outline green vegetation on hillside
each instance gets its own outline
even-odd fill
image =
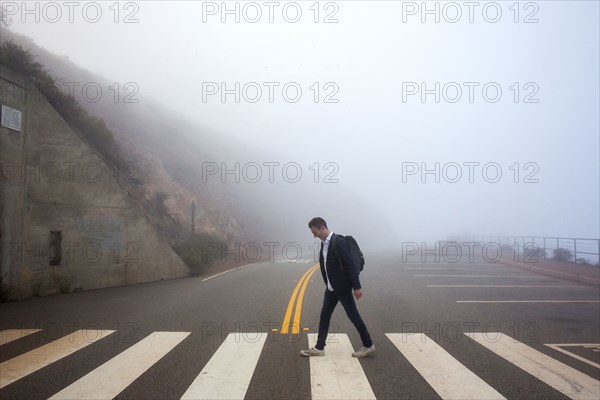
[[[190,269],[190,273],[194,276],[200,275],[224,254],[226,253],[228,248],[226,243],[215,236],[205,233],[200,233],[194,235],[190,243],[186,244],[180,248],[175,249],[183,261]]]
[[[29,50],[25,50],[20,46],[9,41],[1,43],[0,50],[0,63],[12,70],[32,80],[36,87],[73,130],[79,132],[86,142],[99,152],[106,161],[112,166],[125,165],[119,151],[112,132],[106,126],[103,120],[91,115],[73,98],[65,93],[49,96],[50,92],[55,94],[59,87],[43,65],[34,60],[34,56]]]

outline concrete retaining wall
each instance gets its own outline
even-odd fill
[[[21,131],[0,127],[0,164],[2,171],[0,194],[0,231],[1,235],[0,272],[7,282],[18,289],[20,298],[76,289],[87,289],[121,285],[187,276],[189,270],[143,213],[141,208],[115,178],[115,170],[102,161],[67,124],[41,94],[33,89],[34,84],[0,65],[1,104],[21,112]]]

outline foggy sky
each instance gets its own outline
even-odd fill
[[[58,23],[35,22],[31,16],[22,24],[21,14],[13,16],[12,30],[33,38],[38,44],[114,82],[136,82],[140,89],[138,98],[158,101],[165,105],[165,113],[174,110],[225,135],[233,146],[242,147],[244,142],[278,156],[276,160],[247,157],[239,162],[298,162],[306,179],[314,177],[309,167],[318,162],[322,171],[318,183],[307,183],[301,188],[310,192],[313,203],[281,205],[280,213],[305,222],[315,215],[347,215],[329,224],[354,234],[371,210],[384,215],[388,223],[383,233],[370,226],[371,234],[400,236],[405,240],[433,240],[456,234],[529,235],[598,238],[599,234],[599,2],[536,1],[537,9],[521,7],[517,24],[511,2],[498,2],[503,15],[497,23],[486,22],[481,14],[484,2],[473,12],[474,23],[468,22],[468,8],[457,2],[463,14],[459,22],[434,21],[434,16],[406,15],[408,2],[376,1],[337,1],[336,23],[313,22],[312,2],[299,2],[303,15],[297,24],[284,21],[281,10],[285,2],[275,9],[273,24],[268,22],[267,7],[258,2],[264,15],[258,23],[236,22],[231,14],[223,24],[220,13],[203,17],[203,2],[136,2],[138,23],[114,23],[109,1],[103,4],[103,18],[97,23],[87,23],[76,10],[72,24],[65,14]],[[263,87],[262,98],[256,103],[211,95],[203,102],[202,89],[207,82],[226,83],[229,89],[255,81]],[[410,81],[430,89],[456,81],[463,95],[455,104],[442,98],[437,104],[432,93],[422,102],[419,94],[403,99],[403,90]],[[277,88],[273,104],[268,101],[268,89],[262,82],[295,83],[304,91],[298,103],[286,102]],[[454,184],[441,175],[437,184],[433,174],[403,176],[403,162],[433,169],[438,162],[451,181],[455,176],[455,165],[461,166],[462,177]],[[491,82],[503,89],[498,103],[484,101],[481,88]],[[335,195],[341,185],[365,205],[363,210],[344,206],[353,203]],[[323,183],[326,162],[336,163],[338,183]],[[337,86],[336,103],[324,103],[322,97],[330,92]],[[336,9],[321,1],[319,20]],[[318,81],[321,98],[316,104],[310,87]],[[485,180],[494,177],[497,164],[503,176],[495,184]],[[523,19],[535,10],[536,23],[523,23]],[[465,81],[476,87],[472,104]],[[490,163],[494,167],[484,179],[481,167]],[[274,185],[290,190],[279,174]],[[532,92],[537,103],[524,103],[525,97]],[[518,103],[513,101],[515,81],[519,87]],[[474,166],[473,182],[469,182],[468,165]],[[133,9],[121,9],[120,20]],[[306,235],[304,225],[294,228]],[[528,177],[539,182],[522,182]]]

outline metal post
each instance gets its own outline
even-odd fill
[[[544,251],[543,255],[545,259],[546,247],[546,237],[543,237],[543,241]]]
[[[192,242],[194,237],[195,231],[195,201],[192,201],[192,215],[191,228]]]
[[[576,240],[578,239],[574,238],[573,240],[574,248],[574,260],[576,264],[577,262],[577,255]]]

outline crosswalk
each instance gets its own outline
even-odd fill
[[[64,336],[56,340],[38,348],[4,362],[0,363],[0,389],[34,372],[59,360],[93,343],[101,338],[114,333],[114,330],[78,330],[72,334]]]
[[[429,386],[443,399],[506,399],[505,388],[495,387],[464,365],[433,339],[422,333],[386,333],[385,338],[390,342],[395,353],[391,354],[394,363],[402,363],[418,372]],[[50,399],[111,399],[116,397],[148,370],[190,337],[192,332],[160,332],[151,333],[51,396]],[[269,344],[267,333],[246,334],[242,341],[237,333],[229,333],[196,377],[189,384],[180,399],[245,399],[261,355]],[[527,345],[499,332],[490,340],[490,333],[467,332],[464,336],[470,346],[476,346],[478,351],[488,352],[517,367],[525,374],[540,381],[571,399],[600,399],[600,381]],[[312,399],[376,399],[375,391],[370,382],[368,370],[363,368],[366,361],[351,357],[353,347],[347,335],[338,333],[328,338],[325,356],[306,359],[298,356],[298,363],[308,363],[310,374],[310,394]],[[79,330],[0,363],[0,398],[4,388],[80,350],[114,334],[114,330]],[[0,331],[0,346],[15,342],[39,331],[34,329]],[[308,333],[305,344],[312,348],[316,342],[316,334]],[[376,361],[378,352],[368,362]]]
[[[445,351],[431,339],[423,333],[404,333],[402,334],[390,334],[386,335],[441,397],[445,399],[470,399],[474,400],[493,399],[506,399],[503,396]]]
[[[126,350],[59,392],[50,398],[51,400],[74,399],[113,399],[144,372],[153,365],[190,334],[188,332],[154,332]]]
[[[358,359],[348,356],[354,351],[347,335],[343,335],[338,334],[335,341],[333,341],[326,346],[326,356],[320,357],[310,357],[310,364],[311,392],[312,399],[347,399],[368,400],[376,398]],[[317,340],[317,334],[309,334],[309,347],[315,347]]]
[[[243,399],[251,380],[253,372],[256,366],[267,337],[266,333],[257,333],[257,340],[238,340],[239,336],[231,332],[223,343],[185,393],[181,399]]]
[[[600,399],[600,393],[598,381],[580,372],[575,369],[548,356],[522,343],[513,340],[505,335],[499,335],[497,339],[492,341],[487,339],[480,333],[468,333],[467,335],[485,347],[519,367],[530,374],[543,381],[570,398],[575,399],[589,399],[591,398]]]

